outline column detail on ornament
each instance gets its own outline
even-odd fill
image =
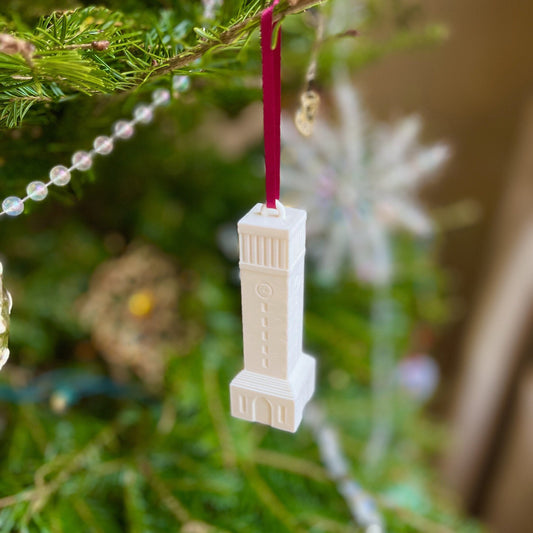
[[[313,394],[315,385],[315,359],[302,352],[303,308],[306,211],[284,207],[278,202],[276,209],[268,209],[262,204],[258,204],[238,222],[243,326],[244,368],[230,384],[232,416],[262,423],[295,433],[301,421],[304,407]]]

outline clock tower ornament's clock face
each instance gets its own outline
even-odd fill
[[[273,293],[273,290],[271,285],[266,282],[260,282],[256,287],[256,292],[259,297],[263,299],[267,299],[271,297]]]
[[[301,421],[304,407],[314,393],[315,379],[315,359],[302,352],[304,267],[305,253],[305,229],[306,213],[302,210],[284,207],[278,202],[280,208],[267,210],[259,203],[238,223],[239,239],[243,326],[244,368],[231,383],[231,407],[233,416],[262,423],[291,432],[295,432]]]

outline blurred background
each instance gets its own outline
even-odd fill
[[[380,118],[413,111],[423,113],[427,134],[442,136],[451,142],[453,155],[443,178],[425,189],[425,198],[451,226],[443,241],[440,258],[451,278],[456,299],[454,316],[441,335],[437,349],[446,384],[443,400],[452,410],[450,419],[454,440],[444,467],[445,477],[459,492],[469,508],[485,516],[496,531],[528,531],[531,523],[532,450],[531,327],[531,192],[532,188],[531,145],[533,132],[531,109],[532,71],[521,66],[530,62],[532,48],[531,15],[524,2],[516,1],[504,6],[495,2],[457,2],[427,1],[422,8],[426,16],[445,24],[450,36],[443,45],[429,51],[395,56],[365,70],[358,79],[366,101]],[[454,205],[458,209],[445,215],[439,207]],[[469,223],[454,225],[447,215],[462,219]]]
[[[319,360],[318,387],[311,416],[295,436],[230,418],[228,384],[243,365],[236,223],[264,195],[259,36],[228,45],[220,37],[224,29],[260,13],[262,2],[104,1],[96,11],[90,2],[39,0],[30,4],[9,0],[0,5],[0,140],[0,194],[24,196],[24,188],[81,149],[88,150],[97,136],[110,134],[117,120],[127,119],[160,88],[170,93],[168,105],[156,105],[129,131],[118,134],[108,156],[94,155],[87,171],[74,170],[67,186],[51,186],[46,201],[26,203],[24,215],[0,217],[0,249],[4,286],[14,298],[9,327],[0,337],[11,353],[0,374],[0,531],[314,531],[530,532],[533,518],[533,378],[530,353],[533,255],[533,226],[530,218],[533,181],[532,35],[533,12],[525,1],[469,1],[336,0],[283,21],[282,200],[308,210],[305,348]],[[146,80],[151,71],[204,41],[214,48],[174,70]],[[7,324],[7,295],[1,312]]]

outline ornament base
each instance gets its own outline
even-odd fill
[[[314,393],[315,385],[315,372],[316,362],[313,357],[302,353],[288,379],[281,379],[243,369],[233,380],[230,385],[231,407],[232,416],[246,420],[262,423],[289,432],[296,432],[301,422],[305,406]]]

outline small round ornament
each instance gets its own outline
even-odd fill
[[[83,171],[89,170],[92,165],[92,157],[90,153],[83,151],[78,151],[73,154],[72,159],[72,163],[74,167],[78,170]]]
[[[27,186],[26,191],[29,198],[35,201],[41,201],[45,199],[48,193],[48,188],[43,182],[39,181],[33,181]]]
[[[170,92],[166,89],[156,89],[152,94],[152,99],[153,103],[157,106],[162,106],[167,105],[170,101]]]
[[[95,152],[101,155],[106,155],[112,152],[114,146],[112,137],[103,136],[99,136],[95,138],[93,145]]]
[[[19,197],[13,196],[9,196],[3,200],[2,205],[2,209],[7,215],[12,216],[17,216],[21,214],[24,210],[24,206],[23,202]]]
[[[153,110],[151,106],[143,104],[139,104],[141,105],[136,106],[134,110],[134,116],[135,120],[143,124],[149,124],[153,119]]]
[[[179,92],[185,92],[189,90],[191,85],[190,78],[187,76],[181,76],[177,75],[173,77],[172,84],[173,90]]]
[[[127,139],[131,138],[134,132],[134,127],[132,123],[128,121],[124,120],[120,120],[115,123],[113,127],[114,135],[122,139]]]
[[[425,354],[414,354],[403,359],[398,363],[397,370],[397,377],[400,387],[409,395],[416,400],[421,401],[426,401],[431,397],[437,388],[439,381],[440,373],[439,368],[434,359]]]
[[[49,176],[51,180],[55,185],[60,186],[64,186],[68,184],[71,178],[71,175],[69,169],[62,165],[57,165],[51,169]]]

